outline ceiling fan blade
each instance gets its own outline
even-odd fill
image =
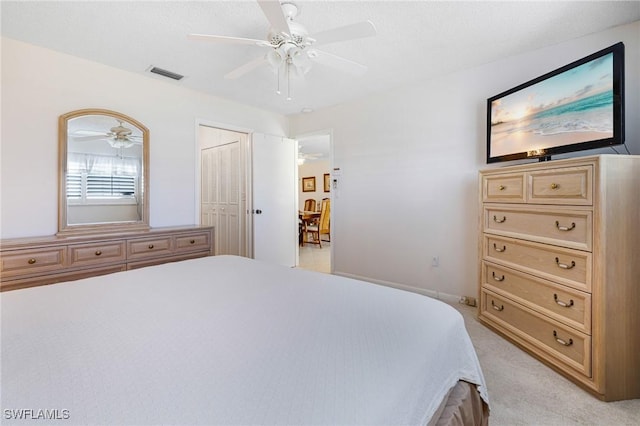
[[[357,23],[324,31],[310,36],[310,38],[315,39],[314,46],[327,44],[360,38],[371,37],[377,34],[374,24],[370,21],[365,21],[363,22]]]
[[[256,58],[249,62],[231,71],[224,76],[225,79],[234,79],[238,78],[251,71],[263,64],[267,62],[265,55],[260,57]]]
[[[80,142],[86,141],[105,140],[109,139],[109,135],[103,134],[102,135],[82,136],[72,136],[72,140]]]
[[[281,5],[278,0],[257,0],[263,12],[270,24],[274,31],[278,33],[283,33],[290,34],[290,30],[289,26],[288,21],[284,13]]]
[[[262,46],[271,46],[269,43],[263,40],[245,38],[224,36],[215,35],[197,34],[189,34],[186,38],[193,40],[200,40],[214,42],[218,42],[230,44],[246,44]]]
[[[322,51],[314,49],[308,52],[309,57],[316,62],[339,70],[357,76],[365,74],[368,69],[368,67],[359,63],[347,59]]]

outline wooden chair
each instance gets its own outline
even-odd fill
[[[315,222],[313,224],[307,225],[305,231],[311,234],[312,240],[307,242],[318,244],[321,248],[322,235],[328,235],[329,237],[328,241],[330,241],[330,198],[326,198],[322,200],[321,209],[321,213],[319,219]]]
[[[316,200],[314,199],[306,199],[304,205],[304,211],[316,211]]]

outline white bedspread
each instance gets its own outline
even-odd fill
[[[421,295],[341,277],[288,268],[232,256],[219,256],[162,265],[72,282],[2,293],[1,379],[2,424],[28,424],[14,419],[21,409],[27,417],[46,415],[70,418],[51,422],[34,419],[33,424],[202,424],[303,425],[426,424],[450,388],[460,379],[477,384],[484,399],[488,401],[484,379],[461,315],[450,306]]]

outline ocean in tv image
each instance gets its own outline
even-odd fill
[[[491,105],[491,138],[492,154],[496,156],[512,154],[517,152],[537,150],[558,146],[613,137],[613,54],[608,54],[516,92],[493,101]]]

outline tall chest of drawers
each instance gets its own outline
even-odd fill
[[[601,399],[607,401],[640,398],[640,156],[601,155],[484,170],[480,172],[480,203],[479,320]]]

